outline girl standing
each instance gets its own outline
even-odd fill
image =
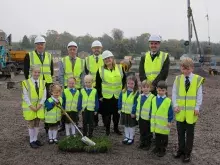
[[[135,131],[136,121],[135,117],[137,100],[138,96],[138,85],[137,80],[135,76],[132,75],[127,77],[125,89],[122,91],[119,97],[118,104],[118,108],[120,112],[121,110],[121,124],[124,125],[125,138],[124,139],[122,142],[123,144],[127,144],[129,145],[133,144],[134,140]]]
[[[59,124],[61,119],[61,109],[57,106],[61,106],[63,101],[62,100],[61,95],[62,91],[62,87],[58,84],[52,84],[50,87],[50,89],[51,97],[46,100],[45,105],[45,110],[46,108],[45,115],[45,123],[47,123],[49,128],[48,133],[49,140],[49,144],[58,143],[57,137],[58,127]]]

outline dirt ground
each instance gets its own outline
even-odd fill
[[[91,165],[99,164],[136,165],[149,164],[153,165],[166,164],[182,164],[180,160],[175,160],[172,155],[177,147],[177,134],[174,122],[172,128],[169,138],[169,143],[166,156],[162,158],[155,156],[149,151],[144,151],[137,149],[139,135],[137,128],[136,131],[135,143],[131,146],[127,146],[120,143],[124,136],[119,136],[112,133],[110,137],[113,144],[113,148],[109,153],[103,154],[70,153],[67,153],[59,151],[56,145],[49,145],[46,141],[46,137],[45,132],[42,127],[39,137],[41,141],[45,142],[44,146],[38,149],[31,149],[29,145],[27,126],[23,119],[20,105],[21,101],[21,92],[20,88],[15,88],[9,90],[0,85],[0,161],[0,165],[43,165],[41,164],[50,165],[84,165],[88,164]],[[203,88],[204,94],[204,99],[200,119],[196,125],[194,149],[192,155],[192,162],[188,164],[200,165],[213,164],[213,165],[220,164],[220,107],[219,103],[220,97],[220,77],[207,77]],[[95,131],[95,137],[105,133],[103,126],[99,126]],[[169,91],[171,91],[174,75],[170,75],[168,80],[169,86]],[[63,138],[62,133],[58,137]],[[120,130],[124,130],[121,126]],[[99,124],[102,125],[101,121]]]

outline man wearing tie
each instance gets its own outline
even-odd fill
[[[34,65],[35,66],[39,66],[41,70],[40,80],[45,80],[46,84],[47,96],[48,99],[50,97],[49,90],[49,86],[52,84],[53,80],[52,75],[53,77],[53,60],[51,54],[45,51],[45,46],[46,42],[44,38],[41,36],[39,36],[35,38],[35,50],[30,52],[27,54],[26,55],[24,59],[24,73],[25,79],[29,79],[31,76],[31,72],[30,68]]]
[[[104,65],[103,60],[101,55],[102,51],[102,49],[103,47],[101,42],[97,40],[96,40],[92,43],[91,47],[92,51],[93,54],[87,57],[86,56],[85,73],[87,74],[91,74],[93,78],[93,87],[97,86],[96,85],[95,80],[96,82],[96,74],[98,70],[98,68]],[[94,118],[95,126],[98,126],[98,122],[99,122],[98,118],[98,114],[97,112],[95,116],[94,114]],[[99,103],[101,106],[101,101]],[[99,113],[101,113],[100,110]]]
[[[150,51],[146,53],[146,55],[142,57],[141,58],[140,64],[139,67],[139,73],[140,81],[148,80],[152,82],[153,88],[151,92],[153,94],[156,96],[157,95],[157,91],[156,89],[158,82],[162,80],[164,81],[167,79],[168,75],[170,62],[168,53],[167,53],[160,51],[160,49],[161,37],[157,35],[151,35],[149,39],[149,43]]]
[[[67,82],[70,77],[74,77],[76,80],[75,88],[77,89],[81,89],[83,85],[83,84],[84,68],[85,67],[84,60],[77,57],[77,53],[78,47],[76,43],[72,41],[72,42],[69,43],[67,47],[68,51],[68,56],[63,57],[61,61],[59,63],[59,71],[58,76],[59,82],[65,89],[67,86]]]

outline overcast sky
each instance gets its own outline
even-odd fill
[[[77,36],[89,33],[93,36],[100,36],[104,33],[111,34],[111,30],[114,28],[118,28],[124,31],[125,37],[137,36],[146,32],[154,34],[160,34],[163,39],[187,39],[187,19],[186,15],[187,5],[187,0],[0,0],[1,9],[0,10],[0,28],[8,34],[12,33],[13,41],[20,41],[25,34],[29,35],[34,34],[38,35],[45,34],[48,29],[53,29],[59,32],[67,31]],[[220,42],[220,0],[191,0],[191,3],[200,41],[201,40],[206,41],[208,40],[208,25],[205,16],[208,12],[210,19],[210,31],[211,41],[216,42]]]

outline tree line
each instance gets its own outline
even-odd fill
[[[122,58],[125,56],[130,55],[135,56],[139,55],[143,52],[145,52],[149,50],[148,44],[148,40],[151,34],[147,33],[144,33],[139,36],[128,38],[125,37],[123,31],[119,29],[113,29],[110,34],[112,35],[104,34],[100,37],[94,37],[89,34],[82,36],[75,36],[67,32],[59,33],[55,30],[48,30],[45,36],[44,36],[47,42],[46,45],[47,49],[52,50],[58,49],[62,51],[62,55],[66,55],[67,51],[66,46],[71,41],[75,41],[78,45],[79,49],[77,50],[80,51],[91,52],[91,43],[95,40],[101,41],[105,50],[108,49],[115,53],[116,58]],[[168,39],[170,40],[163,40],[161,46],[161,50],[168,52],[173,56],[178,59],[182,54],[188,53],[188,46],[184,46],[185,40]],[[209,46],[208,42],[200,42],[202,49],[203,53],[206,54],[212,53],[210,54],[220,55],[220,43],[211,43]],[[25,35],[22,40],[18,44],[14,43],[14,48],[27,49],[34,49],[34,40],[36,35],[29,36]],[[192,53],[197,54],[198,51],[196,42],[192,42]]]

